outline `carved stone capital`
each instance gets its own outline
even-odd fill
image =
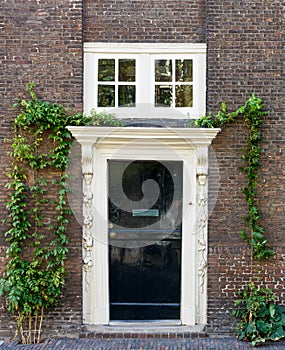
[[[82,144],[82,169],[83,175],[88,174],[93,174],[93,143],[86,143]]]
[[[196,148],[197,162],[197,168],[196,172],[197,176],[206,175],[208,175],[208,147],[206,146],[200,146]]]
[[[199,174],[198,177],[198,183],[200,187],[206,186],[207,182],[207,175]]]

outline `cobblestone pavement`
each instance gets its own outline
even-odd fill
[[[238,341],[234,338],[229,337],[221,338],[211,338],[183,339],[140,339],[136,338],[122,339],[89,339],[67,338],[60,338],[46,339],[43,343],[36,345],[20,345],[15,342],[0,342],[0,350],[24,350],[28,349],[35,350],[107,350],[190,350],[233,350],[238,349],[245,350],[249,349],[268,350],[285,350],[285,341],[273,343],[264,344],[258,347],[254,348],[248,343]]]

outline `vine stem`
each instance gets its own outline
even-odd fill
[[[246,141],[246,145],[243,150],[243,155],[242,157],[243,165],[240,169],[247,175],[247,185],[241,188],[247,203],[248,213],[244,220],[248,225],[248,230],[242,230],[239,235],[250,244],[252,257],[257,260],[268,259],[275,255],[274,251],[267,245],[267,241],[264,235],[265,230],[258,223],[261,216],[257,204],[257,195],[256,191],[261,154],[261,149],[260,145],[262,140],[261,135],[261,131],[263,124],[263,117],[269,113],[264,110],[264,105],[261,98],[257,97],[253,94],[247,101],[234,112],[228,113],[226,104],[222,102],[221,110],[215,115],[204,116],[196,120],[195,124],[200,127],[205,127],[210,128],[217,127],[222,128],[227,124],[232,122],[239,117],[243,117],[245,123],[249,130],[249,135]]]

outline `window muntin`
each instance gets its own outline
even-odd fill
[[[136,63],[135,59],[122,59],[118,58],[112,59],[106,58],[99,58],[97,61],[97,73],[98,71],[97,80],[98,83],[97,88],[97,103],[96,107],[102,108],[111,107],[134,107],[136,103]]]
[[[162,59],[154,59],[154,107],[161,107],[186,108],[193,107],[193,59],[175,58]],[[97,66],[98,75],[97,79],[98,83],[97,88],[97,107],[101,108],[112,107],[135,107],[136,103],[136,60],[139,58],[111,58],[100,58],[97,60],[98,68]],[[146,68],[146,73],[150,70]],[[147,73],[152,76],[151,72]]]
[[[193,59],[155,59],[154,67],[155,71],[155,107],[172,107],[176,108],[193,107]]]

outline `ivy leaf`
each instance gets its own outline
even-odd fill
[[[275,304],[271,303],[269,306],[269,310],[270,316],[272,319],[275,315]]]

